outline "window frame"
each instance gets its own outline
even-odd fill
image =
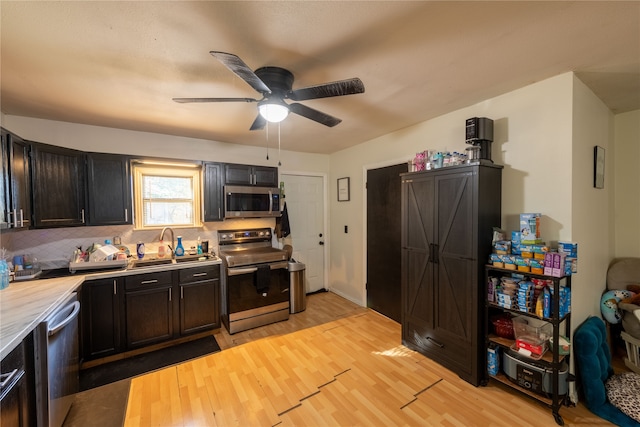
[[[202,179],[202,168],[201,164],[191,163],[168,163],[152,161],[133,161],[132,166],[133,189],[134,227],[135,230],[154,230],[161,229],[165,227],[178,228],[187,228],[202,227],[203,221],[203,214],[202,210],[203,202]],[[176,177],[191,178],[193,195],[191,199],[193,211],[193,221],[188,224],[171,224],[149,225],[144,224],[143,176]]]

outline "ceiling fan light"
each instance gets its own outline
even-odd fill
[[[288,116],[289,110],[286,105],[281,104],[277,103],[263,103],[258,106],[259,112],[262,117],[266,120],[273,123],[277,123],[282,121]]]

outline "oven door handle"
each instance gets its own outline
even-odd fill
[[[257,267],[249,267],[245,268],[232,268],[228,269],[228,276],[233,276],[252,273],[257,271]]]
[[[280,269],[288,269],[288,261],[284,261],[282,262],[274,263],[270,264],[270,268],[271,270]]]
[[[235,267],[237,268],[228,268],[228,276],[233,276],[254,273],[259,269],[256,267],[247,267],[241,268]],[[269,264],[270,270],[283,269],[288,269],[288,264],[287,260],[282,262],[278,262]]]

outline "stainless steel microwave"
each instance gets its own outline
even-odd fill
[[[224,197],[225,219],[240,218],[273,217],[280,217],[280,190],[276,187],[233,186],[224,186]]]

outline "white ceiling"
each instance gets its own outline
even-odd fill
[[[640,109],[640,1],[571,2],[567,1],[514,2],[284,1],[54,1],[0,1],[1,29],[0,108],[6,114],[262,146],[267,144],[265,131],[248,131],[258,111],[255,103],[217,103],[177,104],[172,97],[261,97],[208,53],[213,50],[234,53],[253,69],[268,65],[286,68],[295,75],[293,89],[359,76],[367,90],[362,94],[301,102],[344,121],[333,129],[292,114],[281,125],[282,149],[328,154],[567,71],[574,71],[614,113]],[[270,145],[277,143],[277,126],[270,125]]]

